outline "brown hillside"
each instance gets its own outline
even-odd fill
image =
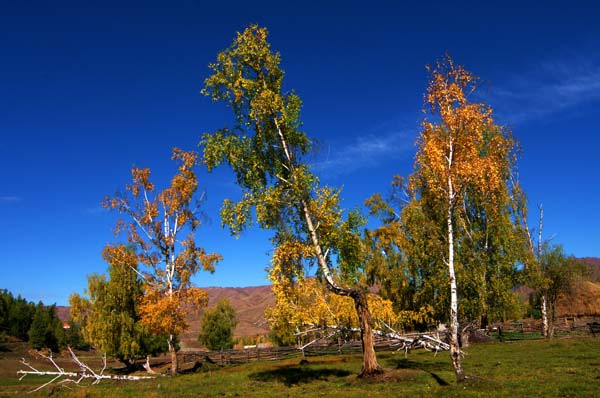
[[[222,298],[227,298],[231,306],[235,309],[238,319],[238,324],[234,332],[234,337],[250,337],[265,336],[270,332],[264,316],[265,308],[275,305],[275,299],[270,286],[258,286],[254,287],[235,288],[231,287],[226,288],[216,287],[204,288],[209,297],[209,307],[214,306]],[[180,336],[182,349],[197,349],[202,346],[196,341],[200,328],[200,323],[201,313],[191,313],[187,316],[190,327],[184,335]],[[69,319],[70,307],[58,306],[57,313],[60,319],[64,321]]]
[[[265,309],[275,304],[275,299],[270,286],[258,286],[254,287],[235,288],[233,287],[225,288],[217,287],[203,288],[209,294],[209,307],[214,306],[220,299],[224,298],[228,299],[231,306],[235,309],[238,320],[238,324],[234,332],[234,337],[249,337],[266,336],[270,332],[264,316]],[[186,333],[181,337],[182,349],[197,349],[202,347],[196,340],[200,330],[200,322],[201,314],[194,313],[190,313],[188,319],[190,327]]]
[[[578,317],[587,316],[600,316],[600,283],[593,282],[588,280],[584,280],[577,283],[568,293],[560,295],[557,304],[557,317],[569,317],[574,316]],[[520,286],[515,289],[515,293],[519,296],[521,301],[525,304],[528,300],[530,295],[536,291],[527,286]]]
[[[575,316],[579,317],[584,316],[596,316],[600,315],[600,283],[596,283],[589,281],[583,281],[578,283],[571,292],[560,296],[557,305],[557,310],[558,316]]]
[[[586,265],[590,272],[590,279],[593,281],[600,281],[600,258],[596,257],[585,257],[583,258],[579,258],[578,260],[582,263]]]
[[[57,316],[61,321],[66,322],[69,320],[70,314],[70,307],[66,306],[56,306],[56,310]]]

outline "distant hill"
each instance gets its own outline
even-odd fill
[[[557,303],[557,310],[558,316],[574,316],[578,317],[585,316],[596,316],[600,315],[600,283],[596,283],[589,281],[582,281],[577,284],[573,290],[565,294],[561,294]]]
[[[579,261],[585,264],[588,268],[590,272],[590,279],[593,281],[600,281],[600,258],[596,257],[584,257],[582,258],[578,258]]]
[[[256,287],[247,287],[239,288],[229,287],[225,288],[217,287],[202,288],[208,293],[209,299],[209,307],[213,307],[221,298],[227,298],[231,306],[235,309],[238,320],[238,324],[234,332],[234,337],[248,337],[267,336],[270,330],[263,314],[267,308],[275,305],[275,298],[272,292],[271,286],[258,286]],[[199,348],[202,346],[196,341],[200,330],[200,320],[201,314],[190,313],[188,319],[191,328],[181,337],[182,341],[182,348]]]
[[[557,304],[557,314],[559,317],[570,316],[600,316],[600,258],[595,257],[577,258],[577,260],[586,265],[590,273],[584,280],[577,283],[570,292],[560,295]],[[519,286],[514,290],[520,295],[523,302],[526,302],[534,290],[527,286]]]
[[[56,312],[58,317],[61,321],[66,322],[69,320],[70,312],[70,307],[66,306],[56,306]]]
[[[218,287],[202,288],[208,293],[209,299],[209,307],[214,306],[222,298],[227,298],[230,304],[236,311],[238,319],[238,324],[234,332],[234,337],[249,337],[264,336],[269,333],[269,328],[264,317],[265,309],[275,305],[275,299],[270,286],[259,286],[255,287],[245,287],[241,288],[231,287],[224,288]],[[181,336],[182,348],[186,349],[196,349],[202,346],[196,341],[200,330],[200,321],[201,313],[191,313],[187,316],[190,327],[186,333]],[[57,306],[57,314],[60,319],[64,321],[69,320],[70,308],[65,306]]]

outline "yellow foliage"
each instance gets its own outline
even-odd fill
[[[311,327],[359,328],[359,324],[354,302],[350,297],[337,295],[330,292],[314,278],[306,278],[289,285],[286,289],[280,289],[274,284],[273,288],[276,298],[276,303],[274,307],[267,309],[265,315],[272,328],[281,327],[280,323],[283,318],[288,322],[288,328],[293,331],[299,331]],[[405,311],[394,313],[392,302],[383,298],[377,294],[368,294],[368,302],[375,329],[388,331],[387,326],[401,329],[408,325],[416,323],[428,323],[432,321],[433,309],[429,306],[422,308],[419,312]]]
[[[457,64],[447,55],[443,61],[438,61],[434,67],[428,67],[431,77],[425,98],[426,105],[431,113],[439,115],[439,120],[436,124],[424,119],[422,129],[416,161],[429,187],[440,196],[448,195],[448,180],[452,181],[455,192],[459,192],[468,185],[474,187],[480,192],[493,198],[503,185],[506,156],[514,145],[512,138],[503,134],[492,134],[502,129],[494,123],[491,108],[483,103],[468,103],[468,96],[477,88],[478,78]]]

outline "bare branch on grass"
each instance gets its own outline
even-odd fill
[[[114,375],[103,375],[107,366],[106,355],[103,356],[103,368],[98,372],[96,372],[78,358],[70,347],[68,349],[70,353],[72,360],[81,370],[74,372],[66,371],[57,364],[52,356],[52,352],[48,355],[40,354],[41,356],[52,364],[56,370],[45,371],[36,369],[23,358],[21,359],[21,363],[31,370],[19,370],[16,374],[21,375],[20,380],[29,375],[42,376],[55,376],[49,381],[29,392],[32,393],[38,391],[45,387],[53,384],[68,383],[80,384],[81,380],[92,380],[92,385],[97,384],[102,380],[108,379],[111,380],[124,380],[135,381],[140,380],[153,379],[153,376]]]

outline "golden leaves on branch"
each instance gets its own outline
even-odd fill
[[[353,328],[359,328],[359,323],[354,301],[351,297],[336,295],[329,291],[318,279],[305,277],[303,263],[314,256],[314,251],[311,245],[306,244],[296,241],[287,241],[281,243],[274,252],[269,277],[276,300],[275,306],[266,311],[265,316],[272,327],[281,329],[286,327],[293,331],[308,326],[329,326]],[[411,324],[417,320],[425,320],[432,310],[427,308],[420,312],[404,311],[398,314],[394,312],[392,302],[376,294],[368,294],[368,302],[376,327],[384,331],[385,324],[401,327]],[[286,320],[287,325],[281,325],[282,319]]]
[[[427,68],[431,76],[425,99],[426,108],[435,116],[435,123],[425,119],[423,122],[416,162],[430,187],[437,191],[439,195],[446,195],[448,177],[452,179],[454,187],[458,192],[469,185],[484,193],[492,195],[501,188],[505,177],[503,173],[507,151],[511,151],[514,146],[512,138],[504,132],[502,128],[494,123],[491,107],[481,103],[469,103],[469,97],[477,88],[479,79],[461,66],[455,64],[447,54],[444,59],[437,62],[435,66]]]
[[[354,301],[351,297],[333,294],[327,289],[315,278],[305,278],[297,281],[289,286],[285,293],[274,286],[276,301],[275,307],[267,309],[265,315],[270,325],[280,327],[279,323],[282,318],[287,319],[290,330],[301,330],[311,327],[359,328],[359,322]],[[390,300],[384,299],[379,294],[368,294],[367,298],[375,328],[384,331],[390,326],[400,329],[415,323],[426,323],[431,321],[433,310],[429,305],[417,312],[411,311],[403,311],[396,313]]]
[[[185,315],[185,313],[181,307],[182,303],[180,298],[176,295],[170,296],[159,290],[149,288],[144,295],[139,308],[142,322],[150,327],[154,333],[162,333],[166,332],[175,335],[182,333],[188,326]]]
[[[311,245],[305,244],[296,240],[288,240],[280,243],[275,250],[271,261],[272,265],[269,271],[268,277],[271,281],[273,285],[273,290],[276,296],[283,293],[288,293],[288,290],[292,288],[294,281],[304,278],[303,265],[303,261],[314,257],[314,250]]]
[[[170,296],[163,290],[147,285],[145,293],[140,304],[140,313],[142,322],[150,327],[153,332],[159,334],[165,333],[178,335],[185,331],[189,326],[186,319],[188,312],[193,311],[197,312],[202,308],[206,307],[208,303],[208,296],[206,292],[199,288],[194,288],[182,289],[176,294]]]
[[[133,184],[127,185],[126,189],[132,192],[132,195],[137,198],[142,190],[144,191],[153,192],[154,190],[154,185],[149,181],[150,173],[150,169],[148,168],[141,169],[137,168],[132,168],[131,172],[133,180]]]

